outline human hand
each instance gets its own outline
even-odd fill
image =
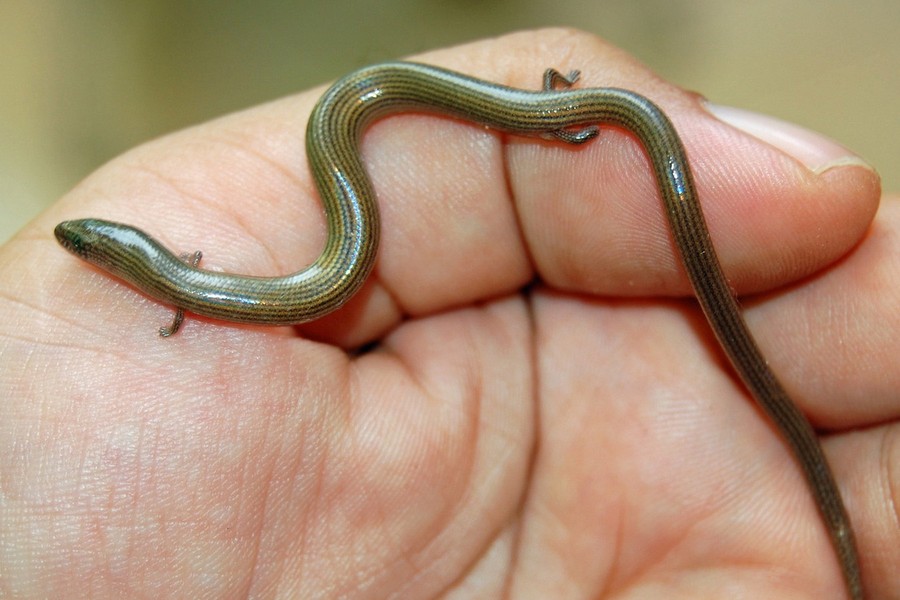
[[[349,306],[321,321],[294,328],[247,327],[189,317],[179,337],[161,341],[154,333],[173,313],[57,248],[51,230],[62,219],[94,216],[135,224],[180,250],[203,249],[205,267],[262,275],[293,272],[316,257],[325,238],[321,210],[304,157],[303,126],[320,90],[240,113],[144,145],[102,168],[3,248],[0,257],[3,302],[0,377],[0,596],[368,597],[723,597],[725,591],[769,598],[834,597],[843,585],[829,541],[800,474],[781,440],[734,379],[693,301],[676,259],[647,160],[633,137],[609,127],[584,148],[508,136],[445,118],[407,114],[375,124],[364,137],[363,152],[384,220],[377,272]],[[874,598],[899,593],[892,568],[900,560],[895,507],[898,452],[890,444],[900,411],[897,300],[900,211],[896,200],[879,205],[878,178],[858,162],[821,169],[845,156],[830,144],[796,140],[792,158],[779,148],[715,119],[696,98],[657,79],[621,52],[576,32],[542,30],[432,53],[417,59],[519,87],[538,89],[543,68],[582,69],[581,85],[627,87],[653,98],[671,116],[685,143],[717,250],[736,292],[749,295],[747,319],[774,368],[813,423],[830,432],[823,441],[856,527],[867,588]]]

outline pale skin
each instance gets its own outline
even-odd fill
[[[188,316],[180,334],[165,341],[155,335],[173,311],[68,255],[53,239],[53,226],[63,219],[91,216],[132,223],[182,251],[203,250],[205,268],[265,275],[293,272],[316,257],[324,240],[323,217],[305,161],[303,134],[306,118],[321,88],[150,142],[101,168],[0,250],[0,466],[0,597],[98,597],[599,598],[842,598],[843,584],[827,535],[792,457],[724,363],[679,268],[646,160],[634,139],[609,128],[584,147],[502,135],[449,119],[407,114],[380,121],[364,136],[363,151],[383,216],[382,243],[375,272],[360,294],[339,312],[305,326],[277,328],[241,326]],[[814,172],[782,150],[716,119],[692,96],[662,81],[620,51],[578,32],[550,30],[508,36],[414,58],[518,87],[539,89],[544,68],[582,69],[582,85],[615,85],[640,92],[662,105],[683,137],[716,248],[765,356],[817,428],[855,526],[868,598],[898,596],[900,445],[896,444],[900,411],[900,202],[881,195],[876,173],[855,162]]]

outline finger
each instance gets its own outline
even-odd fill
[[[364,138],[361,151],[377,191],[384,224],[377,274],[366,292],[337,317],[325,321],[332,339],[347,339],[336,325],[344,324],[359,341],[389,328],[405,315],[419,315],[513,292],[537,274],[558,287],[605,294],[684,294],[689,288],[677,265],[648,163],[636,141],[625,132],[611,130],[583,148],[575,149],[532,139],[512,140],[466,122],[443,118],[406,115],[376,123]],[[740,291],[764,289],[813,271],[844,253],[861,236],[877,202],[877,176],[860,166],[830,168],[819,174],[772,145],[715,119],[697,98],[663,82],[621,52],[588,36],[563,29],[519,34],[418,57],[422,61],[457,69],[490,80],[535,90],[546,65],[583,68],[582,85],[617,85],[648,95],[669,114],[684,138],[714,239],[733,284]],[[323,216],[305,161],[302,136],[305,120],[321,89],[173,135],[130,153],[90,179],[38,225],[45,229],[61,218],[89,214],[138,224],[178,250],[204,249],[206,267],[266,276],[295,271],[315,258],[324,241]],[[825,240],[809,243],[823,230],[836,232]]]
[[[782,291],[762,297],[747,305],[746,319],[756,333],[763,351],[793,395],[805,407],[817,426],[837,429],[885,424],[900,419],[900,360],[900,321],[897,308],[900,303],[900,200],[894,197],[883,203],[874,222],[861,243],[848,257],[813,278]]]
[[[900,582],[895,575],[900,555],[900,529],[897,518],[897,507],[900,500],[900,487],[897,483],[900,478],[900,446],[896,418],[892,423],[830,436],[823,444],[836,479],[841,482],[841,492],[851,518],[861,556],[861,565],[868,598],[892,598],[900,595]]]

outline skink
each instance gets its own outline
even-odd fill
[[[178,325],[183,311],[234,322],[283,325],[313,320],[337,309],[361,287],[373,267],[379,240],[379,218],[373,189],[359,156],[359,140],[367,125],[388,114],[411,111],[446,114],[514,134],[552,136],[569,143],[582,143],[597,135],[597,124],[610,123],[632,132],[646,148],[661,193],[674,241],[701,307],[720,344],[754,399],[772,420],[797,459],[827,527],[851,598],[863,598],[857,551],[851,525],[832,474],[812,426],[787,395],[762,356],[743,319],[713,249],[681,140],[666,115],[648,99],[631,91],[612,88],[569,89],[578,73],[565,77],[554,71],[546,73],[543,91],[527,91],[503,86],[435,67],[411,63],[385,63],[358,70],[335,83],[318,102],[308,124],[306,140],[308,158],[326,213],[328,227],[326,247],[315,263],[289,276],[266,278],[211,272],[195,267],[200,255],[188,262],[174,255],[145,233],[130,226],[93,219],[66,221],[56,227],[55,236],[67,250],[127,281],[147,294],[179,309]]]

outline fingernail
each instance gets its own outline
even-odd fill
[[[741,109],[709,103],[705,103],[706,109],[718,119],[763,141],[777,148],[796,159],[818,174],[833,167],[852,165],[873,169],[870,165],[860,157],[836,142],[817,133],[794,124],[765,115]]]

